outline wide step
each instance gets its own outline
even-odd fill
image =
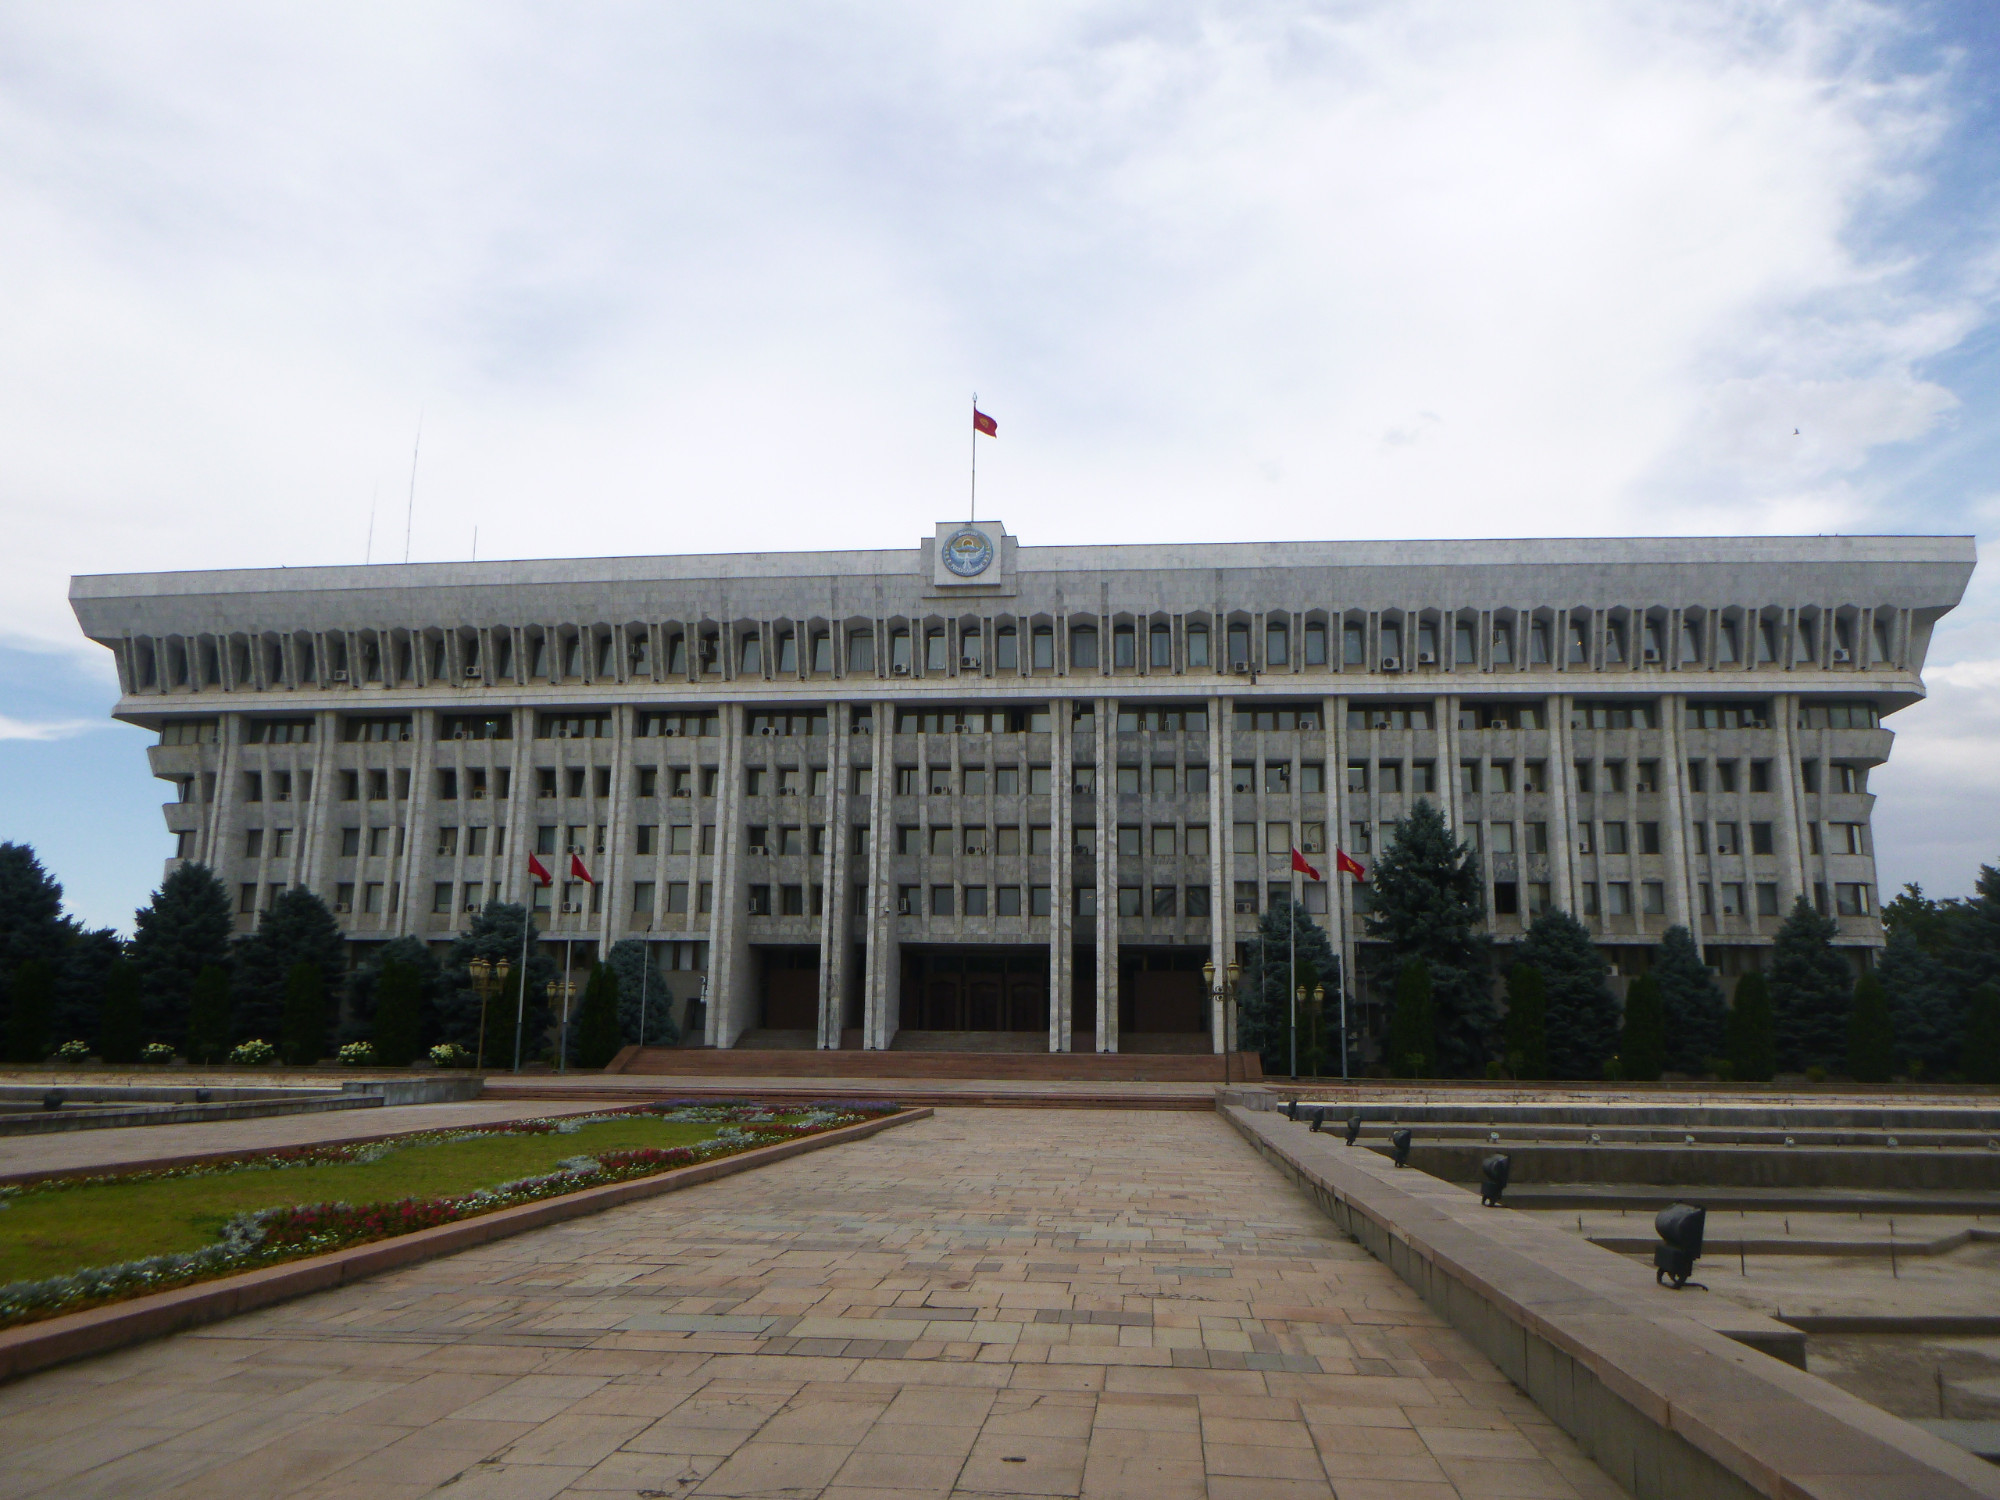
[[[992,1052],[913,1050],[909,1051],[644,1048],[634,1052],[620,1072],[628,1076],[811,1078],[858,1078],[1195,1082],[1256,1081],[1263,1075],[1256,1053],[1224,1057],[1216,1054]]]

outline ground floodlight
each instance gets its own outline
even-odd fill
[[[1394,1132],[1391,1137],[1394,1165],[1399,1168],[1406,1167],[1411,1145],[1412,1135],[1410,1130],[1406,1128]]]
[[[1350,1147],[1354,1145],[1361,1131],[1362,1122],[1359,1113],[1355,1111],[1350,1113],[1346,1121],[1346,1144]]]
[[[195,1103],[200,1104],[205,1104],[212,1101],[213,1095],[211,1090],[204,1088],[198,1088],[195,1092]]]
[[[1677,1202],[1660,1211],[1655,1220],[1656,1230],[1664,1243],[1655,1247],[1656,1283],[1666,1282],[1676,1291],[1690,1284],[1706,1291],[1700,1284],[1688,1281],[1696,1262],[1702,1253],[1705,1227],[1706,1208]]]
[[[1293,1122],[1297,1122],[1297,1100],[1296,1097],[1287,1099],[1285,1109],[1288,1119]]]
[[[1323,1129],[1326,1121],[1327,1111],[1324,1107],[1314,1109],[1310,1128],[1312,1133],[1320,1133]]]
[[[1481,1164],[1481,1206],[1496,1207],[1503,1206],[1502,1198],[1510,1177],[1511,1157],[1502,1153],[1496,1153],[1485,1158]]]
[[[64,1104],[66,1097],[65,1091],[58,1089],[50,1089],[42,1095],[41,1108],[45,1111],[52,1111],[60,1109]]]

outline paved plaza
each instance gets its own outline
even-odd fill
[[[729,1179],[548,1229],[0,1388],[0,1496],[273,1495],[332,1497],[761,1496],[919,1499],[952,1495],[1388,1500],[1621,1494],[1537,1409],[1384,1267],[1346,1240],[1216,1116],[1181,1113],[964,1109]]]

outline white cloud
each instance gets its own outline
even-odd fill
[[[48,741],[64,739],[113,727],[112,721],[106,719],[51,721],[31,721],[0,714],[0,741]]]

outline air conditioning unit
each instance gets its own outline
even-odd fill
[[[487,796],[487,791],[483,788],[474,788],[468,794],[469,800],[485,800]]]
[[[679,798],[691,798],[692,794],[691,789],[684,787],[673,790],[672,796]]]
[[[1238,675],[1249,675],[1251,668],[1250,664],[1246,661],[1239,661],[1232,664],[1232,672]]]
[[[475,680],[481,677],[482,673],[482,669],[476,665],[468,665],[464,670],[464,677],[468,680]]]
[[[671,725],[665,725],[660,728],[659,733],[659,737],[665,738],[678,737],[680,732],[678,728]]]
[[[330,681],[338,683],[344,683],[348,681],[349,675],[345,669],[335,669],[329,673]]]
[[[1848,664],[1852,659],[1851,651],[1845,648],[1835,647],[1831,654],[1831,660],[1835,665]]]
[[[351,903],[341,902],[336,904],[334,909],[337,914],[350,914],[352,910]]]
[[[583,909],[581,903],[571,902],[563,902],[560,909],[563,914],[581,914]]]
[[[1401,668],[1400,658],[1396,656],[1384,656],[1381,661],[1381,671],[1386,672],[1399,672]]]
[[[476,913],[482,909],[479,902],[469,901],[463,905],[463,911],[467,913]]]
[[[1418,666],[1436,666],[1436,657],[1434,653],[1427,651],[1419,651],[1417,659]]]
[[[899,897],[897,903],[897,914],[904,916],[914,915],[914,904],[908,897]]]
[[[899,663],[891,665],[890,675],[894,677],[906,677],[910,675],[910,667],[906,664]]]
[[[753,857],[763,857],[768,855],[768,846],[752,844],[747,846],[747,854]]]
[[[1256,915],[1256,907],[1254,901],[1237,901],[1234,908],[1236,915]]]
[[[760,737],[775,737],[776,733],[775,727],[770,725],[764,725],[759,728],[758,733]]]
[[[967,655],[962,656],[960,666],[961,671],[977,672],[981,670],[981,663],[978,657]]]
[[[1090,858],[1094,857],[1094,851],[1086,846],[1080,844],[1073,847],[1073,855],[1080,858]]]
[[[1660,660],[1660,653],[1658,649],[1653,647],[1645,647],[1642,653],[1642,661],[1647,664],[1657,664]]]
[[[1072,788],[1073,794],[1080,795],[1091,795],[1094,789],[1086,783],[1075,783]]]

